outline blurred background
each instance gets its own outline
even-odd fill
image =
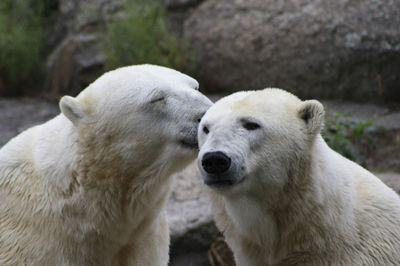
[[[389,103],[400,102],[400,5],[398,0],[339,0],[335,1],[309,0],[99,0],[1,0],[0,8],[0,94],[5,96],[40,95],[55,97],[66,94],[74,95],[107,70],[129,64],[152,63],[172,67],[192,75],[201,81],[203,91],[223,94],[245,89],[261,89],[267,86],[286,88],[302,98],[330,98],[352,100],[360,102]]]
[[[0,146],[26,128],[49,119],[58,113],[57,101],[63,94],[75,95],[107,70],[131,64],[152,63],[177,69],[199,80],[200,90],[214,99],[237,91],[277,87],[285,89],[304,99],[317,98],[323,102],[327,110],[327,117],[323,136],[330,146],[342,154],[378,174],[383,180],[399,192],[400,147],[400,5],[398,0],[339,0],[333,1],[311,0],[0,0]],[[172,265],[233,265],[222,241],[214,241],[218,236],[203,194],[197,187],[197,169],[193,165],[177,176],[178,184],[171,197],[169,208],[172,224]]]

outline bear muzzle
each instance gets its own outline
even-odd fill
[[[182,146],[183,146],[190,149],[198,149],[198,145],[197,138],[185,138],[181,140],[181,142]]]
[[[202,170],[203,174],[203,179],[205,184],[211,186],[221,187],[234,185],[236,183],[236,179],[231,175],[229,174],[232,164],[231,158],[224,153],[220,151],[213,152],[208,152],[203,155],[201,161],[200,166]]]
[[[202,117],[204,116],[205,112],[206,111],[201,111],[200,113],[195,116],[193,122],[188,126],[183,129],[180,134],[181,136],[180,142],[184,147],[192,149],[198,149],[198,140],[197,135],[198,127]]]
[[[219,175],[224,173],[227,172],[230,167],[231,163],[231,159],[226,155],[222,152],[218,151],[216,152],[209,152],[205,154],[204,155],[202,159],[202,166],[205,171],[209,174],[215,175]]]

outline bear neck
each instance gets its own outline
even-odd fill
[[[326,180],[324,173],[328,172],[343,171],[329,163],[332,156],[337,157],[336,153],[327,146],[322,137],[317,135],[310,151],[309,156],[305,156],[289,173],[289,184],[273,199],[262,199],[266,195],[254,195],[239,197],[232,203],[232,198],[222,197],[215,193],[211,193],[214,201],[214,208],[217,213],[216,216],[227,217],[223,220],[217,221],[221,230],[226,232],[227,240],[231,239],[233,234],[239,236],[242,240],[242,249],[246,249],[246,245],[251,247],[266,255],[265,261],[272,264],[279,261],[293,253],[311,250],[329,250],[329,239],[335,238],[348,239],[353,238],[347,234],[355,230],[347,228],[354,226],[348,216],[352,213],[349,195],[342,185],[349,180]],[[225,209],[222,213],[220,208]],[[342,225],[337,226],[338,222]],[[307,247],[303,246],[305,242]]]
[[[169,191],[168,184],[172,179],[165,175],[169,173],[167,164],[162,164],[156,160],[148,164],[135,167],[131,167],[132,162],[126,162],[116,154],[110,154],[107,148],[101,145],[102,140],[78,133],[72,124],[67,122],[62,115],[49,122],[54,124],[54,128],[62,128],[62,132],[42,132],[40,127],[37,135],[44,134],[43,142],[39,139],[35,145],[40,149],[39,164],[48,160],[52,162],[35,168],[39,169],[38,176],[46,177],[51,176],[51,180],[42,180],[44,187],[50,186],[54,188],[46,191],[52,191],[49,200],[49,204],[55,212],[61,214],[60,220],[63,216],[80,217],[75,221],[71,221],[70,227],[76,227],[74,231],[81,231],[80,227],[88,221],[98,224],[94,227],[105,234],[104,238],[112,238],[116,235],[128,236],[143,220],[157,218],[146,215],[150,209],[152,214],[157,209],[161,211]],[[82,213],[68,213],[68,209],[77,210],[82,210]],[[52,143],[58,143],[61,145],[54,148]],[[49,137],[53,141],[48,141]],[[111,215],[110,210],[114,210]]]
[[[146,198],[146,196],[154,193],[164,195],[165,191],[163,189],[170,181],[171,168],[170,164],[156,158],[131,158],[128,160],[122,156],[117,152],[113,152],[111,147],[104,146],[104,144],[112,146],[113,144],[107,144],[107,141],[102,139],[100,135],[95,138],[91,137],[85,138],[80,140],[77,146],[77,152],[79,158],[76,163],[76,169],[80,182],[83,187],[90,188],[95,187],[99,190],[108,193],[112,193],[120,197],[121,204],[121,208],[133,208],[138,205],[137,198]],[[152,199],[146,203],[151,205]],[[156,196],[154,202],[159,200]],[[136,151],[129,151],[134,154]]]
[[[273,217],[276,222],[277,234],[279,237],[275,243],[275,255],[282,254],[288,254],[310,250],[317,252],[320,250],[330,250],[331,243],[328,239],[346,239],[351,241],[352,237],[348,232],[354,232],[354,224],[352,220],[352,199],[349,192],[352,188],[351,180],[343,180],[341,177],[348,175],[342,173],[345,169],[340,165],[332,165],[332,162],[339,162],[343,160],[337,153],[329,148],[319,133],[312,144],[308,157],[300,163],[300,171],[295,171],[291,172],[291,179],[296,181],[287,185],[272,212]],[[284,252],[279,247],[285,247]],[[324,178],[330,175],[330,179]],[[331,174],[337,172],[337,175]],[[305,242],[307,247],[303,246]],[[335,156],[335,160],[331,159]]]

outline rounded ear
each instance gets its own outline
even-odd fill
[[[164,101],[167,97],[167,94],[163,91],[157,88],[155,88],[150,92],[149,96],[148,96],[150,100],[148,102],[151,104]]]
[[[322,104],[318,101],[316,100],[308,100],[303,102],[302,102],[298,108],[298,114],[300,118],[304,121],[307,127],[309,133],[314,135],[319,133],[322,128],[323,123],[324,119],[324,108]]]
[[[68,96],[63,96],[60,101],[59,104],[62,113],[76,126],[77,126],[79,122],[85,115],[84,111],[82,109],[81,105],[74,97]]]

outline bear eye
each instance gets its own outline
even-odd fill
[[[260,125],[254,122],[247,122],[243,124],[243,127],[248,130],[250,131],[251,130],[255,130],[260,128]]]
[[[203,131],[206,135],[207,134],[209,133],[209,129],[205,126],[203,127]]]
[[[164,101],[165,99],[165,97],[163,96],[159,96],[161,97],[158,97],[154,99],[153,99],[149,102],[152,104],[158,102]]]

